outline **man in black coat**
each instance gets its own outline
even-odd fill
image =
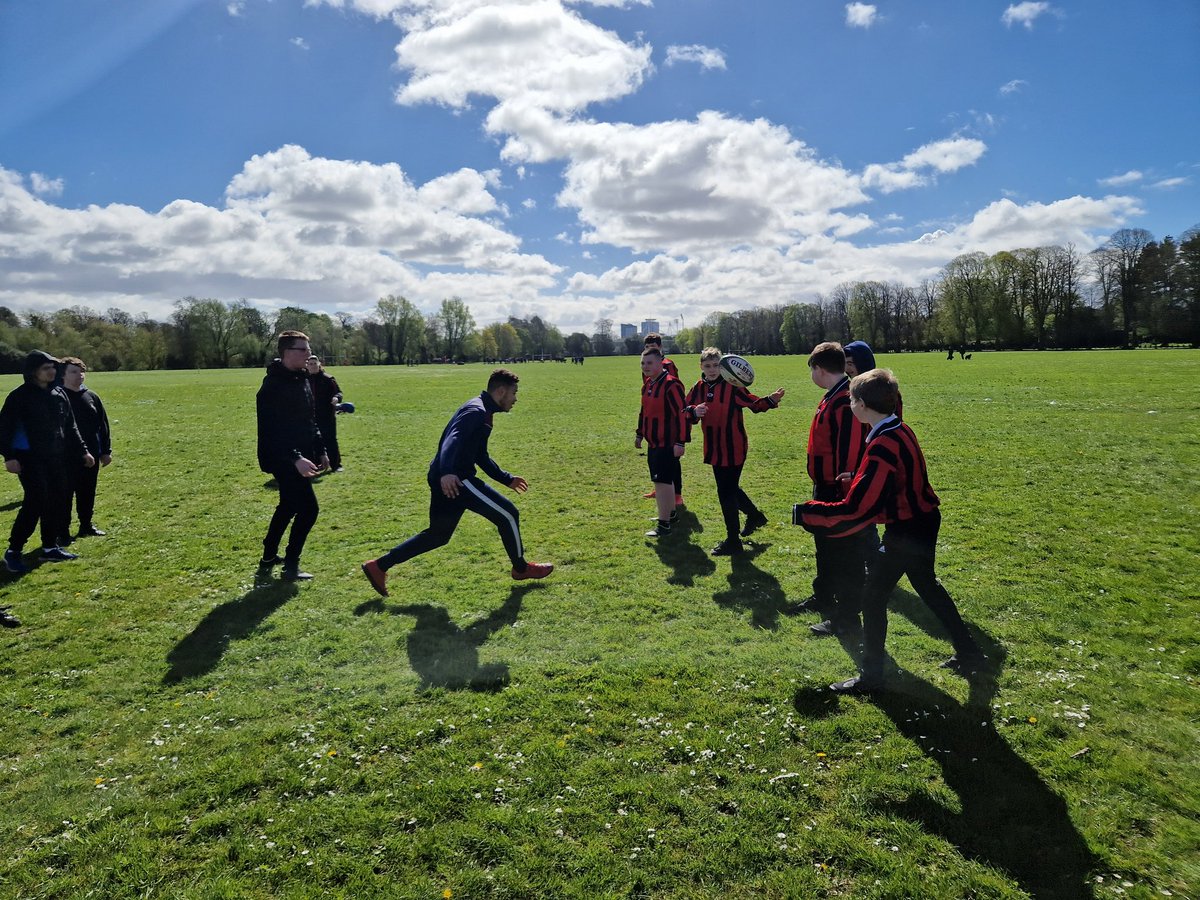
[[[79,536],[103,536],[105,532],[96,527],[93,520],[99,470],[112,462],[111,432],[106,411],[98,395],[84,385],[87,368],[84,362],[76,357],[64,357],[63,385],[69,398],[78,429],[90,453],[100,464],[86,467],[81,464],[73,467],[70,487],[79,521]],[[70,540],[69,535],[64,532],[62,544],[66,545]],[[70,503],[68,499],[68,522],[69,527]]]
[[[42,539],[41,561],[58,562],[78,558],[57,545],[69,527],[70,471],[79,461],[86,467],[95,466],[95,460],[85,444],[76,425],[70,402],[63,388],[56,387],[58,359],[43,351],[35,350],[26,357],[23,366],[24,382],[8,395],[0,411],[0,451],[4,455],[6,471],[18,475],[24,493],[21,507],[13,524],[4,561],[8,571],[19,574],[29,570],[22,558],[23,547],[40,522]]]
[[[309,337],[300,331],[283,331],[278,338],[279,357],[270,363],[256,399],[259,466],[262,470],[273,475],[278,485],[279,499],[263,542],[264,552],[259,566],[265,569],[282,562],[282,577],[286,580],[310,580],[313,576],[300,569],[299,561],[306,539],[318,516],[319,507],[311,480],[328,468],[329,461],[315,417],[314,399],[306,369],[306,362],[311,352]],[[290,521],[291,530],[284,558],[278,556],[279,546]]]
[[[329,460],[330,470],[334,472],[342,471],[341,455],[337,437],[337,424],[336,417],[337,409],[343,398],[342,392],[335,377],[325,370],[320,357],[311,354],[306,363],[306,367],[313,393],[317,424],[321,432]]]

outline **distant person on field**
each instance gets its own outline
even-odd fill
[[[314,398],[317,424],[321,432],[329,459],[329,466],[332,472],[342,472],[342,460],[337,435],[337,409],[343,398],[342,392],[334,376],[326,371],[319,357],[311,354],[306,362],[306,370],[309,376]]]
[[[91,455],[98,461],[100,465],[84,466],[81,461],[72,470],[70,488],[79,522],[78,536],[104,536],[105,532],[94,524],[94,507],[100,468],[112,463],[111,431],[106,411],[98,395],[84,385],[87,367],[79,357],[64,357],[63,362],[63,385],[71,404],[77,427]],[[63,544],[69,543],[70,497],[68,503],[68,531],[63,534]]]
[[[685,410],[685,396],[681,382],[664,367],[661,350],[649,345],[642,353],[641,364],[643,383],[640,412],[635,437],[635,447],[640,449],[644,440],[648,444],[647,461],[657,507],[656,527],[645,533],[647,537],[661,537],[670,533],[672,524],[677,518],[676,487],[680,481],[680,459],[684,454],[689,435],[689,415]]]
[[[9,546],[3,557],[8,572],[20,574],[29,570],[22,557],[24,546],[40,522],[42,543],[39,559],[50,563],[77,559],[76,555],[61,548],[57,542],[69,529],[71,472],[76,464],[91,467],[96,464],[77,428],[70,401],[63,388],[54,386],[58,376],[58,359],[39,349],[27,354],[23,367],[24,382],[9,393],[0,411],[0,447],[8,472],[18,475],[23,491],[22,504],[11,529]]]
[[[271,362],[256,397],[259,466],[262,470],[273,475],[279,489],[279,499],[263,542],[264,551],[259,567],[266,569],[282,562],[281,577],[286,580],[310,580],[313,576],[300,568],[300,558],[308,535],[317,520],[320,509],[311,480],[329,466],[329,460],[316,419],[313,394],[306,368],[311,349],[308,335],[298,331],[283,331],[278,338],[279,357]],[[278,557],[279,547],[290,522],[291,529],[284,557]]]
[[[476,475],[477,467],[494,480],[522,494],[529,488],[526,480],[502,469],[489,455],[488,444],[495,414],[510,412],[517,401],[519,377],[508,369],[498,368],[491,373],[485,390],[461,406],[453,415],[443,431],[427,473],[430,498],[428,527],[378,558],[363,563],[361,569],[380,596],[387,596],[387,571],[394,566],[448,543],[465,512],[470,511],[482,516],[495,525],[512,564],[511,577],[516,580],[545,578],[553,571],[553,563],[530,563],[525,560],[517,507]]]
[[[812,496],[814,500],[827,502],[841,500],[846,482],[839,481],[839,475],[856,470],[863,451],[867,430],[852,414],[849,403],[849,381],[845,373],[846,356],[841,345],[835,342],[824,342],[815,347],[808,360],[812,381],[825,391],[811,423],[807,449],[808,473],[813,483]],[[827,618],[810,629],[820,635],[844,634],[857,629],[859,600],[865,576],[866,548],[864,538],[834,539],[822,533],[814,533],[816,576],[813,581],[813,594],[800,607],[825,614]]]
[[[663,352],[661,335],[656,332],[649,332],[644,339],[644,349],[651,348],[657,349],[662,357],[663,368],[674,378],[679,379],[680,377],[677,365]],[[682,483],[681,468],[674,484],[675,490],[675,505],[683,506]],[[657,495],[654,489],[644,494],[645,499],[653,499]],[[645,384],[645,379],[643,375],[643,384]]]
[[[816,535],[826,535],[831,540],[853,540],[853,535],[880,519],[886,523],[882,546],[872,559],[863,596],[864,653],[860,676],[830,685],[837,692],[862,692],[880,688],[884,683],[885,647],[888,599],[902,575],[907,575],[915,591],[948,631],[956,653],[942,665],[965,674],[981,669],[985,659],[958,612],[955,603],[935,576],[936,543],[941,521],[938,498],[929,482],[924,458],[914,432],[894,414],[899,386],[889,370],[875,369],[857,376],[850,385],[852,415],[870,429],[865,452],[844,499],[833,501],[812,500],[800,506],[800,523]]]
[[[702,376],[688,395],[685,408],[689,415],[700,423],[703,434],[704,462],[712,467],[727,537],[712,549],[711,553],[718,556],[735,554],[743,552],[741,537],[747,537],[769,521],[740,486],[740,478],[749,447],[742,410],[760,413],[777,407],[786,392],[781,387],[767,397],[759,398],[741,386],[730,383],[721,376],[719,348],[708,347],[702,351],[700,360]],[[747,514],[745,527],[740,529],[739,512]]]

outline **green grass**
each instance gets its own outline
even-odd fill
[[[690,530],[655,548],[642,537],[651,516],[644,457],[633,449],[639,371],[633,358],[521,366],[520,403],[496,422],[492,456],[531,484],[518,502],[529,558],[558,564],[547,582],[514,584],[495,529],[468,515],[449,546],[392,570],[390,599],[376,599],[357,566],[425,526],[425,469],[449,412],[483,386],[485,366],[343,369],[336,374],[359,413],[339,420],[347,470],[318,484],[322,512],[303,562],[318,578],[304,586],[255,582],[254,565],[274,499],[254,461],[254,370],[91,375],[114,420],[117,461],[101,475],[97,520],[110,535],[76,543],[82,559],[0,582],[0,597],[26,624],[0,635],[0,896],[25,898],[564,897],[1158,898],[1200,896],[1197,589],[1200,352],[1174,352],[990,354],[952,363],[937,354],[881,357],[901,378],[907,419],[920,436],[945,513],[939,559],[941,578],[998,664],[996,676],[971,685],[938,667],[949,646],[904,582],[894,601],[888,645],[898,667],[893,690],[875,700],[832,697],[822,686],[853,672],[852,648],[814,638],[788,604],[807,595],[813,569],[811,536],[784,523],[808,489],[804,460],[808,422],[819,396],[800,357],[756,359],[760,390],[789,389],[781,409],[748,419],[752,454],[742,483],[773,520],[749,555],[733,562],[706,555],[722,534],[712,480],[695,444],[683,461]],[[9,477],[0,498],[9,524],[20,490]],[[690,384],[698,360],[680,359]]]

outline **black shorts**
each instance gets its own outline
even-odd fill
[[[667,484],[674,484],[680,472],[680,465],[679,458],[674,455],[673,448],[669,446],[664,448],[648,448],[647,453],[647,459],[651,482]]]

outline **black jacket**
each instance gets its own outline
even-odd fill
[[[100,456],[110,454],[112,450],[110,428],[106,411],[98,395],[85,387],[78,392],[63,388],[70,402],[78,430],[90,453],[98,460]]]
[[[8,395],[0,411],[0,451],[6,461],[17,459],[23,462],[49,460],[64,461],[82,457],[88,450],[76,425],[70,401],[62,387],[41,388],[35,381],[33,373],[42,362],[58,362],[54,358],[39,351],[35,351],[25,360],[25,381]]]
[[[303,370],[293,371],[286,368],[280,359],[275,359],[269,365],[256,399],[258,440],[257,445],[259,465],[263,472],[273,473],[290,468],[301,456],[316,463],[325,453],[324,442],[316,422],[313,396],[307,373]]]
[[[319,422],[333,421],[336,411],[333,406],[334,399],[339,403],[342,398],[342,393],[334,376],[323,370],[313,375],[309,375],[314,400],[316,416]]]
[[[475,475],[477,466],[493,479],[507,486],[514,477],[493,461],[488,453],[488,440],[492,430],[494,413],[502,411],[488,392],[484,391],[481,395],[466,402],[456,411],[442,433],[437,454],[432,460],[427,477],[431,486],[436,484],[444,475],[453,474],[464,480]]]

